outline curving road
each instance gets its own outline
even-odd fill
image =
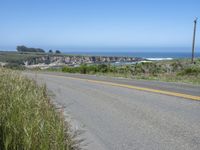
[[[200,87],[184,84],[146,81],[140,81],[124,79],[100,77],[84,75],[79,75],[55,73],[24,73],[27,75],[35,79],[39,82],[46,83],[47,87],[55,94],[54,101],[58,104],[64,106],[67,114],[71,117],[73,127],[86,131],[83,135],[89,145],[84,148],[88,149],[99,150],[180,150],[200,150],[200,101],[197,101],[200,96]],[[196,97],[197,100],[191,100],[190,99],[177,96],[173,96],[169,94],[161,94],[158,92],[151,92],[144,90],[139,90],[135,88],[131,88],[119,85],[125,85],[150,89],[154,89],[162,91],[167,91],[171,93],[180,93]]]

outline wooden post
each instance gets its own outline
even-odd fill
[[[194,26],[193,37],[192,50],[192,60],[191,60],[193,64],[194,62],[194,57],[195,45],[196,31],[197,18],[195,18],[194,22]]]

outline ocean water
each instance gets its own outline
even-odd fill
[[[145,58],[151,60],[157,60],[168,59],[185,58],[191,58],[191,53],[187,52],[66,52],[66,54],[78,55],[97,56],[111,56],[128,57],[136,57]],[[196,52],[194,56],[200,58],[200,52]]]

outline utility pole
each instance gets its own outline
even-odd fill
[[[194,26],[193,37],[192,50],[192,63],[194,63],[194,58],[195,44],[196,33],[196,29],[197,19],[199,18],[195,18],[194,22]]]

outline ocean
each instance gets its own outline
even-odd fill
[[[127,57],[136,57],[143,58],[151,60],[161,60],[168,59],[185,58],[191,58],[191,53],[187,52],[65,52],[65,54],[79,55],[94,56],[110,56]],[[200,58],[200,52],[196,52],[194,56]]]

